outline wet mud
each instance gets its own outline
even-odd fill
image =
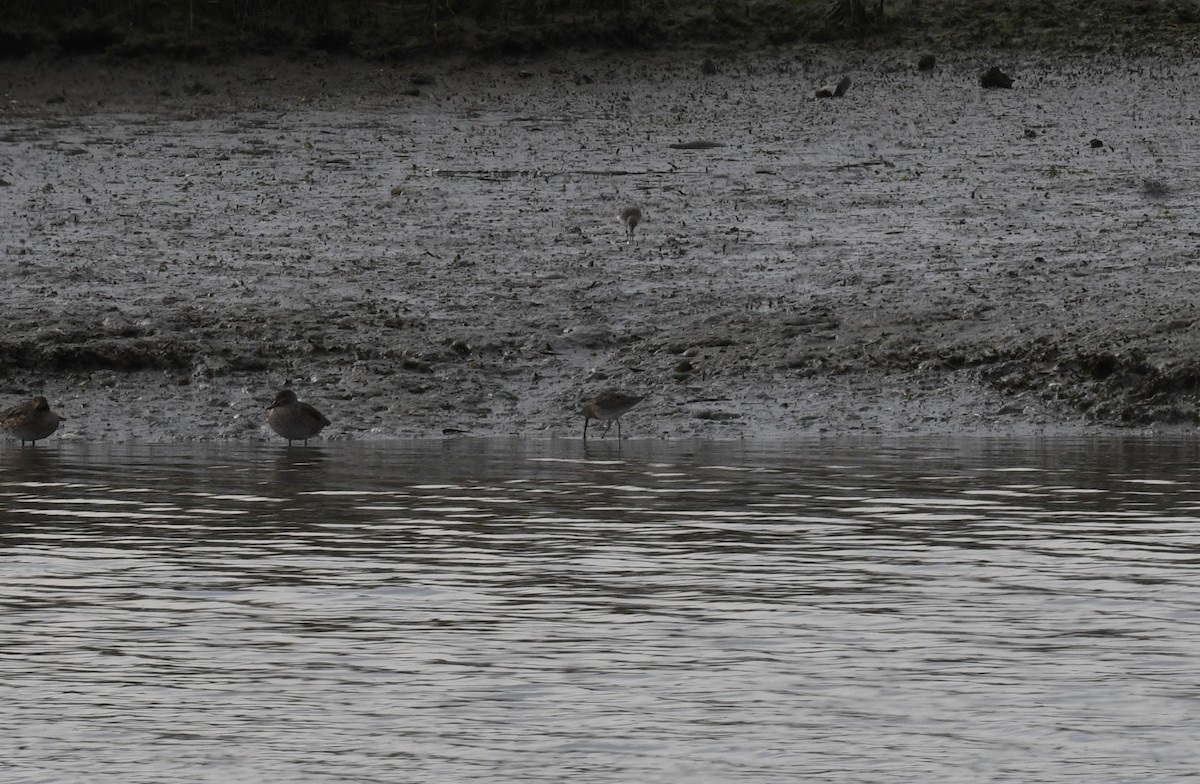
[[[119,65],[80,61],[0,64],[0,299],[0,407],[42,393],[67,420],[60,437],[102,441],[267,440],[266,407],[285,384],[333,420],[322,437],[359,439],[450,434],[578,437],[580,401],[610,386],[648,397],[623,419],[626,437],[717,438],[815,434],[1084,432],[1110,428],[1192,428],[1197,423],[1197,232],[1194,160],[1197,64],[1193,60],[940,53],[932,71],[918,71],[919,51],[847,52],[809,47],[735,56],[688,50],[654,55],[576,55],[512,63],[449,61],[418,68],[353,62],[238,61],[225,66]],[[1011,90],[983,90],[979,75],[995,64],[1016,80]],[[847,76],[854,86],[838,99],[815,100],[814,90]],[[644,214],[629,243],[617,213],[632,203]]]

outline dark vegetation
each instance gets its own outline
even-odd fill
[[[0,60],[38,54],[105,55],[121,58],[148,56],[203,60],[234,53],[291,54],[317,52],[377,59],[402,59],[433,54],[472,52],[487,55],[531,55],[570,47],[651,48],[667,44],[704,43],[750,46],[853,40],[867,45],[907,45],[917,47],[1020,47],[1091,51],[1138,51],[1160,44],[1191,47],[1200,33],[1200,4],[1193,0],[5,0],[0,3]]]

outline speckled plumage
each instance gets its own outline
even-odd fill
[[[593,418],[608,422],[601,436],[606,435],[613,422],[617,423],[619,440],[621,436],[620,417],[644,399],[644,396],[637,396],[625,394],[619,391],[610,389],[602,392],[582,406],[582,412],[585,418],[583,437],[586,441],[589,422]]]
[[[65,418],[52,411],[45,397],[39,396],[9,408],[0,415],[0,425],[6,431],[20,440],[23,447],[26,441],[35,445],[36,441],[47,437],[54,433]]]
[[[294,391],[286,389],[278,392],[273,403],[269,407],[268,424],[274,432],[288,440],[289,446],[293,440],[302,440],[306,445],[308,439],[317,435],[330,421],[310,404],[299,401]]]

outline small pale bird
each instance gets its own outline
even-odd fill
[[[633,396],[611,389],[602,392],[582,405],[582,412],[585,418],[583,437],[586,442],[589,421],[593,418],[608,422],[601,436],[606,435],[613,422],[617,423],[619,440],[621,435],[620,417],[643,400],[645,396]]]
[[[52,411],[45,396],[39,396],[14,406],[0,414],[0,427],[20,440],[22,448],[27,441],[36,446],[36,441],[47,437],[54,433],[65,418]]]
[[[620,219],[625,228],[627,244],[633,239],[634,234],[634,230],[642,220],[642,213],[639,207],[635,206],[627,206],[622,208],[619,214]]]
[[[294,391],[287,388],[278,392],[273,403],[269,407],[268,424],[274,432],[288,440],[289,446],[293,440],[302,440],[307,446],[307,440],[316,435],[331,422],[310,404],[299,401]]]

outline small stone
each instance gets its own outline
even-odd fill
[[[921,71],[930,71],[936,66],[936,57],[932,54],[925,54],[920,57],[918,61],[918,69]]]
[[[987,89],[1000,88],[1011,89],[1013,84],[1013,79],[1003,72],[1000,68],[993,66],[986,71],[980,78],[981,86]]]
[[[704,60],[701,66],[701,72],[705,75],[711,76],[718,74],[718,69],[714,61],[710,58]]]

